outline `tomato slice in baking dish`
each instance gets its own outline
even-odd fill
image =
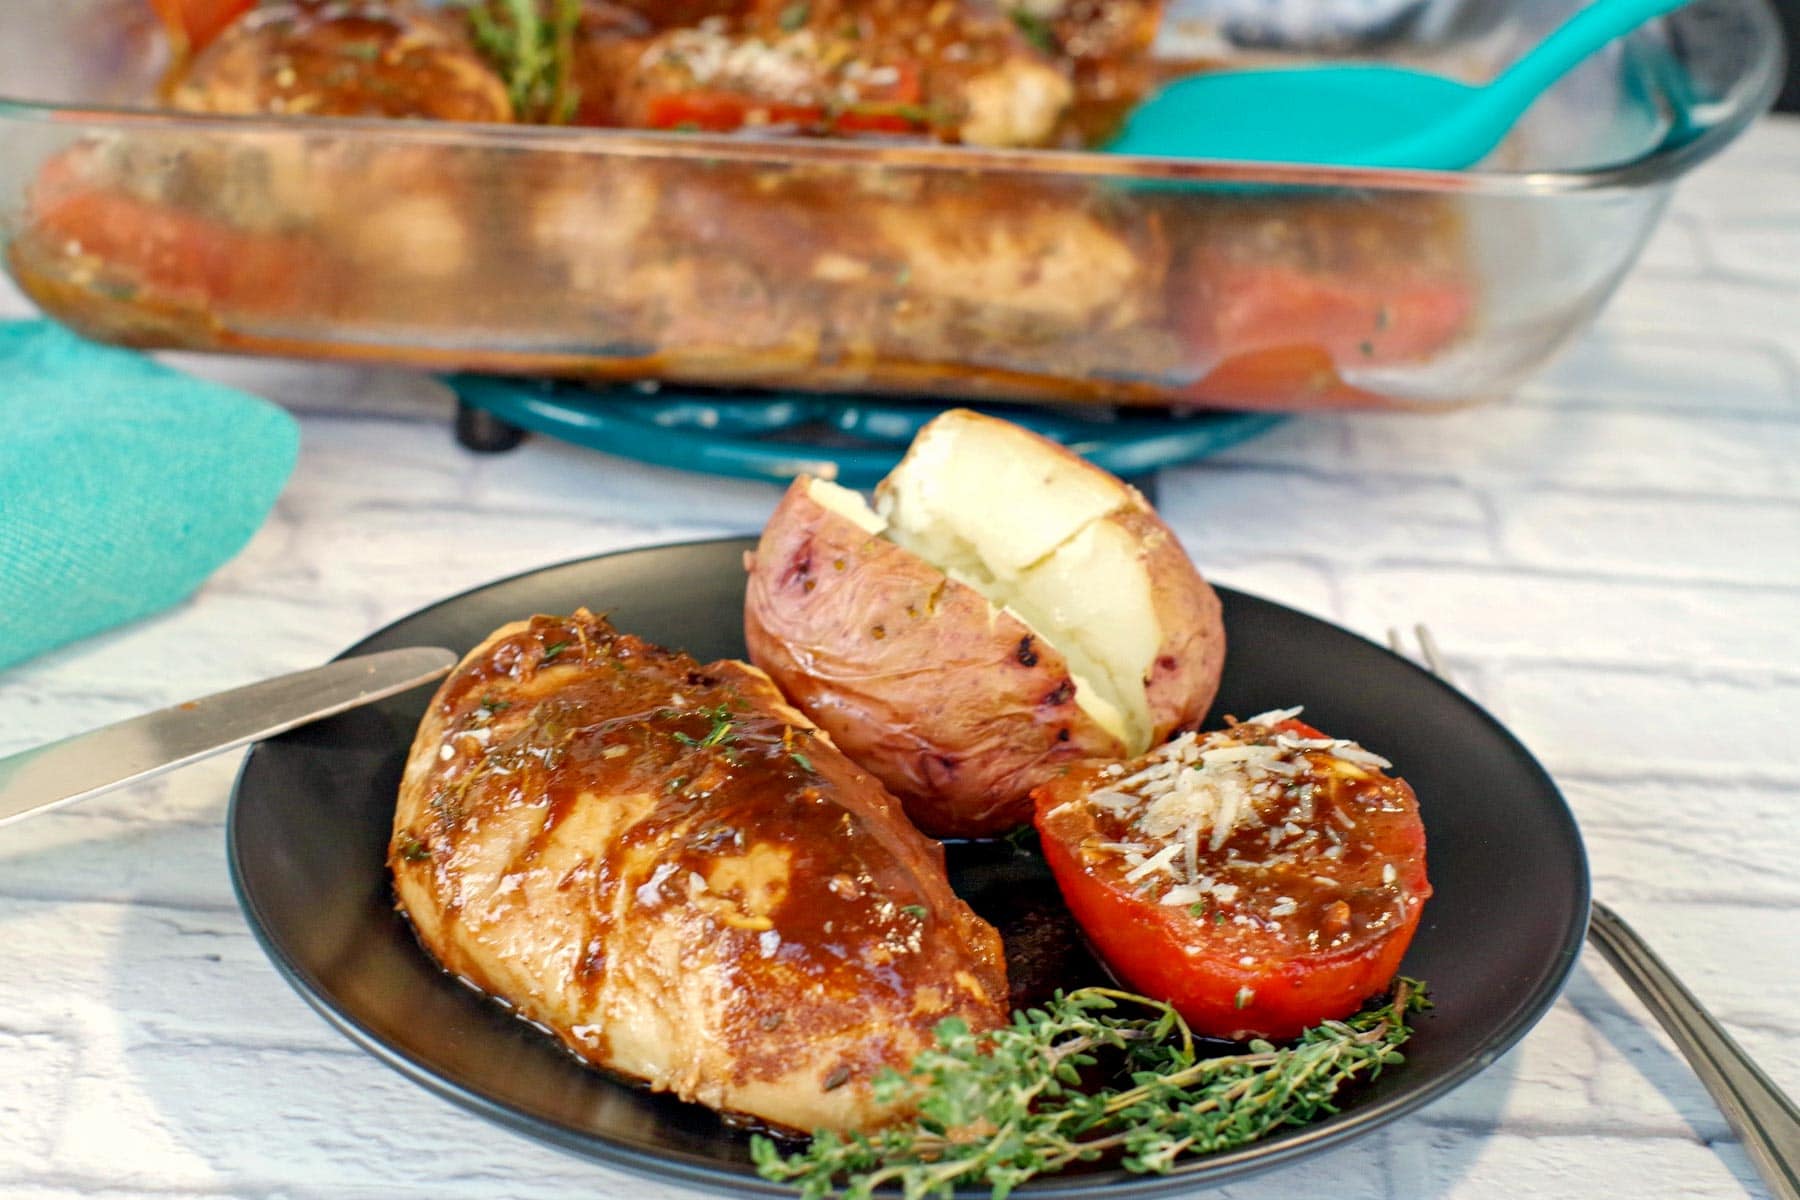
[[[1390,984],[1432,890],[1426,876],[1424,831],[1412,789],[1384,772],[1390,764],[1355,744],[1323,735],[1288,711],[1265,714],[1212,734],[1184,734],[1131,764],[1087,765],[1033,792],[1043,852],[1067,904],[1092,944],[1123,982],[1146,995],[1170,1002],[1199,1033],[1231,1039],[1292,1037],[1322,1020],[1344,1017]]]
[[[161,18],[177,45],[192,53],[202,50],[239,16],[256,6],[257,0],[152,0],[152,6]]]

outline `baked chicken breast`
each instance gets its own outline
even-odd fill
[[[176,109],[210,113],[410,118],[507,123],[515,118],[505,84],[470,43],[459,23],[437,11],[402,0],[285,0],[256,8],[229,27],[192,62],[169,98]]]
[[[706,664],[627,635],[582,609],[569,618],[541,617],[503,627],[469,654],[441,687],[419,729],[403,776],[389,856],[398,900],[425,946],[447,969],[542,1025],[588,1061],[714,1108],[801,1130],[870,1128],[900,1114],[878,1102],[868,1084],[881,1067],[905,1068],[946,1016],[985,1030],[1005,1020],[1007,991],[999,936],[950,890],[940,846],[914,830],[882,786],[847,759],[753,668],[733,660]]]

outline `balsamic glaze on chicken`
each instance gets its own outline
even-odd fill
[[[604,619],[582,612],[507,625],[472,652],[442,686],[418,732],[403,778],[389,858],[399,901],[424,944],[445,967],[550,1030],[588,1060],[709,1106],[804,1130],[870,1128],[897,1114],[876,1101],[868,1083],[882,1067],[905,1068],[946,1016],[988,1029],[1006,1019],[1007,989],[998,935],[951,892],[940,846],[912,829],[893,798],[784,701],[762,673],[733,660],[706,664],[614,631]]]

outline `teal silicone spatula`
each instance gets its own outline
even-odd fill
[[[1202,73],[1174,81],[1141,103],[1108,149],[1112,153],[1329,165],[1455,170],[1468,167],[1486,156],[1544,91],[1597,50],[1648,21],[1684,7],[1690,0],[1595,0],[1487,85],[1473,86],[1423,71],[1373,64],[1349,64]]]

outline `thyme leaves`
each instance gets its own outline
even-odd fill
[[[503,77],[516,114],[522,120],[563,125],[573,118],[579,104],[579,92],[572,79],[575,38],[581,15],[581,0],[475,0],[466,11],[475,45]]]
[[[861,1200],[883,1186],[894,1186],[908,1200],[949,1197],[957,1184],[986,1184],[998,1199],[1034,1176],[1113,1153],[1133,1173],[1167,1173],[1184,1156],[1240,1147],[1278,1129],[1333,1113],[1340,1088],[1400,1062],[1411,1015],[1429,1006],[1422,983],[1400,978],[1385,1002],[1342,1021],[1324,1021],[1284,1048],[1253,1041],[1243,1054],[1201,1058],[1187,1024],[1166,1004],[1106,988],[1084,988],[1015,1015],[1012,1024],[990,1035],[975,1035],[961,1020],[945,1020],[936,1029],[937,1046],[919,1055],[908,1075],[886,1070],[872,1082],[878,1102],[913,1101],[916,1119],[867,1134],[818,1133],[805,1149],[787,1155],[766,1136],[753,1140],[753,1158],[764,1179],[794,1184],[808,1200],[836,1195]],[[1119,1064],[1111,1085],[1090,1088],[1083,1082],[1104,1057]],[[1148,1010],[1123,1016],[1120,1008]]]

